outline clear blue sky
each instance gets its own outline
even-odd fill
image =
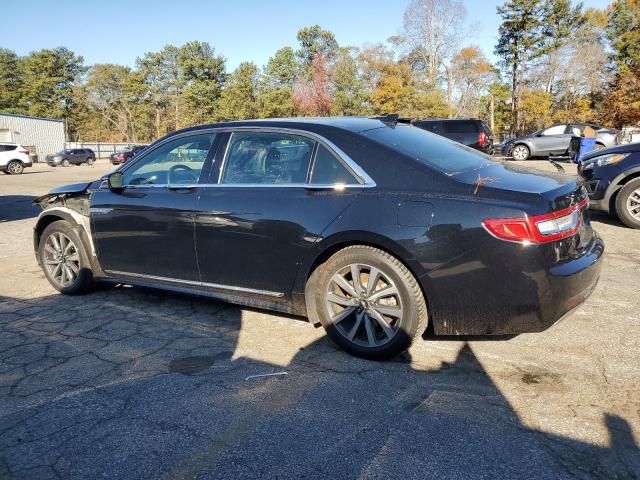
[[[242,61],[251,60],[262,66],[277,49],[287,45],[297,47],[296,33],[301,27],[318,24],[334,33],[342,46],[356,46],[383,41],[401,30],[404,11],[410,0],[196,0],[112,1],[25,0],[21,2],[12,1],[2,6],[3,25],[12,27],[0,30],[0,47],[8,48],[21,55],[43,48],[65,46],[84,57],[86,64],[101,63],[116,63],[133,65],[137,57],[148,51],[157,51],[167,44],[179,45],[191,40],[206,41],[227,59],[229,72]],[[464,0],[467,10],[467,21],[474,27],[465,40],[465,44],[478,44],[491,59],[499,24],[496,7],[502,0]],[[586,6],[604,8],[610,0],[584,0]]]

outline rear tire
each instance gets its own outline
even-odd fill
[[[516,144],[512,150],[511,155],[514,160],[521,161],[527,160],[530,156],[530,152],[529,148],[525,145],[521,144]]]
[[[13,160],[8,163],[7,168],[7,172],[12,175],[15,175],[23,173],[24,169],[23,163],[17,160]]]
[[[617,215],[624,224],[632,228],[640,229],[640,177],[627,183],[619,192],[616,198],[615,206]]]
[[[50,284],[61,293],[70,295],[79,294],[89,291],[93,285],[93,276],[88,255],[80,236],[70,223],[62,220],[51,223],[46,227],[41,236],[38,248],[41,266]]]
[[[393,256],[377,248],[366,246],[350,246],[334,254],[319,269],[317,276],[312,275],[308,287],[313,289],[308,293],[316,306],[307,313],[317,316],[330,338],[343,349],[354,355],[374,360],[383,360],[392,358],[409,348],[415,338],[425,331],[427,324],[427,308],[420,286],[406,266]]]

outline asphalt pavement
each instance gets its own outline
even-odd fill
[[[102,159],[93,167],[51,168],[38,164],[21,176],[0,175],[0,478],[147,479],[272,478],[395,479],[640,479],[640,232],[623,227],[615,218],[594,214],[593,223],[607,243],[601,280],[594,294],[571,317],[543,333],[521,335],[511,338],[423,338],[404,356],[386,364],[362,360],[343,353],[304,319],[230,305],[221,302],[126,286],[103,287],[86,296],[64,297],[50,287],[33,256],[32,229],[38,212],[30,202],[54,186],[97,178],[113,168]],[[525,166],[555,169],[547,162],[528,161]]]

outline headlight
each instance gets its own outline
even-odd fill
[[[59,155],[55,155],[57,156],[54,156],[54,160],[60,160],[63,158]]]
[[[583,164],[582,169],[585,170],[592,169],[595,167],[601,167],[617,163],[621,161],[631,153],[625,153],[623,154],[609,154],[590,159]]]

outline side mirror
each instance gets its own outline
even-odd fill
[[[120,191],[124,188],[123,185],[123,176],[121,172],[112,172],[107,178],[108,185],[110,190],[115,191]]]

